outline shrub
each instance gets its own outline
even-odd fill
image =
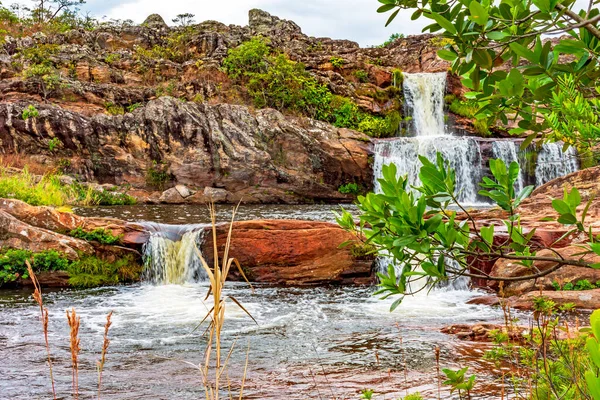
[[[356,195],[360,193],[360,189],[357,183],[347,183],[342,185],[338,188],[339,192],[343,194],[351,194]]]
[[[110,102],[106,102],[108,103],[105,103],[105,107],[108,113],[112,115],[121,115],[125,113],[124,107],[121,105]]]
[[[99,228],[89,232],[84,230],[80,226],[75,229],[70,231],[69,234],[70,236],[88,241],[96,241],[102,244],[106,244],[110,245],[117,244],[121,243],[122,235],[118,236],[113,235],[111,231],[103,228]]]
[[[132,104],[127,106],[127,112],[130,113],[134,111],[139,108],[143,107],[144,106],[143,103],[134,103]]]
[[[91,287],[130,282],[138,280],[142,270],[142,266],[137,262],[133,256],[129,255],[114,262],[108,262],[93,256],[82,257],[78,260],[71,263],[67,270],[70,276],[69,280],[69,284],[76,287]]]
[[[330,58],[330,63],[331,63],[333,67],[338,69],[342,68],[345,63],[345,61],[343,58],[334,56]]]
[[[166,183],[170,180],[170,176],[167,170],[168,168],[165,163],[158,163],[154,160],[151,165],[147,170],[146,175],[146,183],[150,186],[155,187],[161,190],[163,189]]]
[[[22,113],[22,120],[26,120],[30,118],[36,118],[40,115],[36,107],[32,105],[30,105],[24,109]]]
[[[52,250],[42,251],[44,252],[34,253],[28,250],[16,249],[5,249],[0,254],[0,286],[6,283],[13,282],[20,278],[28,278],[27,266],[25,262],[29,259],[34,272],[51,271],[66,270],[70,262],[56,251]]]
[[[48,141],[48,149],[51,153],[52,152],[58,147],[62,145],[62,141],[58,138],[56,136]]]
[[[54,67],[47,64],[34,64],[24,70],[23,75],[26,79],[30,80],[38,86],[39,93],[46,99],[50,96],[57,90],[63,87],[62,79]]]
[[[415,392],[417,393],[410,394],[403,398],[405,399],[402,400],[423,400],[423,398],[420,394],[419,392]]]
[[[96,205],[106,205],[110,206],[115,205],[131,205],[136,204],[135,198],[124,193],[108,191],[109,190],[97,190],[90,186],[86,186],[76,182],[71,187],[76,197],[75,202],[81,205],[87,206]]]
[[[233,49],[228,50],[228,55],[223,62],[223,67],[225,71],[231,78],[236,79],[245,76],[250,76],[254,74],[265,73],[268,69],[266,59],[270,52],[267,40],[259,37],[255,37],[250,40]]]
[[[107,64],[111,65],[121,60],[121,55],[118,53],[110,53],[104,59]]]
[[[359,80],[359,82],[365,83],[369,82],[369,79],[368,74],[366,71],[362,70],[358,70],[354,72],[355,77]]]

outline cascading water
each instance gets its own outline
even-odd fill
[[[577,171],[579,167],[577,152],[575,148],[571,146],[566,152],[562,152],[562,143],[544,143],[541,149],[537,155],[537,159],[535,171],[535,182],[537,186],[542,185],[547,182],[558,177]]]
[[[151,234],[143,249],[144,267],[144,280],[159,284],[180,284],[188,282],[204,281],[207,277],[198,255],[204,238],[204,232],[205,225],[184,225],[148,224],[147,226]]]
[[[412,117],[409,129],[412,137],[377,142],[374,150],[375,156],[374,164],[375,190],[379,190],[378,178],[381,178],[382,166],[392,163],[396,164],[399,175],[408,175],[409,182],[413,185],[420,183],[418,174],[421,164],[417,156],[421,155],[435,161],[436,153],[440,152],[456,171],[457,181],[457,198],[466,204],[478,204],[478,184],[482,176],[481,157],[478,143],[471,138],[454,136],[447,133],[444,114],[444,95],[446,87],[446,73],[440,73],[430,74],[426,73],[410,74],[404,73],[403,87],[405,99],[405,112]]]
[[[446,86],[446,72],[429,74],[431,73],[404,74],[403,86],[405,99],[405,114],[412,116],[411,125],[412,131],[418,136],[433,136],[444,135],[446,131],[446,127],[444,121],[444,98]]]

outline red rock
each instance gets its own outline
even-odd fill
[[[330,283],[366,283],[371,281],[371,269],[372,261],[354,259],[350,252],[350,247],[339,248],[340,244],[349,240],[356,240],[355,236],[330,223],[321,222],[286,220],[235,221],[232,236],[230,255],[238,259],[249,279],[253,281],[283,284],[298,284],[302,285]],[[212,261],[212,236],[207,234],[207,239],[201,247],[209,265]],[[229,225],[219,225],[217,240],[220,251],[223,251]]]
[[[578,291],[552,291],[530,292],[521,296],[510,298],[509,301],[511,307],[525,310],[529,310],[533,309],[533,302],[534,298],[542,296],[555,302],[558,306],[570,303],[574,304],[576,309],[594,310],[600,308],[600,289],[592,289],[594,290]]]

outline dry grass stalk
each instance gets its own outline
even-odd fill
[[[222,292],[230,269],[234,263],[242,276],[247,280],[238,261],[229,257],[232,233],[237,207],[234,208],[221,263],[219,260],[219,254],[217,241],[216,220],[216,210],[214,204],[208,204],[211,218],[214,261],[212,269],[207,263],[198,248],[195,249],[205,271],[209,277],[210,287],[207,298],[212,295],[214,305],[203,321],[210,318],[210,323],[207,329],[208,341],[206,346],[203,365],[199,366],[205,390],[205,396],[207,400],[219,400],[221,385],[221,375],[225,372],[229,358],[233,350],[233,345],[228,353],[223,364],[221,353],[221,334],[225,318],[226,303]],[[242,305],[233,296],[227,296],[249,316],[254,319]],[[214,377],[210,380],[211,364],[213,360],[215,364]]]
[[[79,330],[80,324],[80,317],[77,316],[74,307],[70,313],[67,309],[66,314],[67,318],[70,329],[70,346],[72,365],[72,377],[73,395],[77,400],[79,397],[78,386],[78,374],[79,370],[78,363],[78,357],[80,350]]]
[[[98,399],[100,399],[101,391],[102,378],[102,374],[106,359],[106,356],[110,342],[108,337],[108,333],[109,329],[112,324],[111,319],[113,313],[112,311],[107,315],[106,322],[104,328],[103,344],[102,348],[100,361],[99,361],[97,366],[98,368]]]
[[[48,309],[43,306],[43,299],[41,289],[37,277],[33,271],[30,262],[26,260],[27,269],[30,277],[34,286],[34,292],[33,296],[35,300],[38,304],[40,308],[42,325],[43,329],[48,362],[53,396],[53,400],[57,399],[54,379],[53,372],[53,366],[51,357],[50,350],[48,335],[48,324],[49,318],[48,314]]]

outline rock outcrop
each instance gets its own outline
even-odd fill
[[[340,248],[341,244],[348,241],[356,241],[356,237],[334,224],[322,222],[287,220],[236,221],[233,226],[230,255],[239,261],[247,278],[252,281],[270,283],[301,285],[328,284],[332,283],[341,284],[372,283],[372,259],[362,259],[352,256],[351,246]],[[223,252],[227,235],[228,225],[220,225],[217,231],[217,240],[219,251]],[[213,257],[213,239],[209,234],[201,249],[211,265]]]
[[[340,185],[353,182],[364,188],[370,188],[372,175],[369,159],[369,139],[363,134],[309,119],[288,117],[272,109],[253,111],[244,106],[185,103],[171,97],[162,97],[131,113],[121,116],[98,115],[89,117],[53,106],[38,104],[39,117],[26,121],[20,117],[27,103],[0,103],[0,137],[4,152],[46,153],[48,158],[52,157],[47,144],[53,138],[58,138],[63,143],[62,154],[79,159],[78,164],[70,163],[72,172],[85,179],[96,179],[101,182],[121,185],[146,186],[147,176],[162,163],[169,166],[166,179],[199,192],[185,197],[176,189],[158,200],[170,203],[179,202],[203,202],[207,200],[257,203],[323,201],[348,201],[353,197],[337,192]]]

